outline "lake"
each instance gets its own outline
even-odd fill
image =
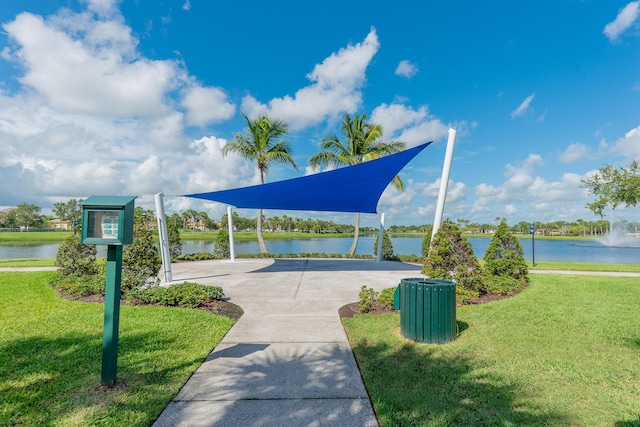
[[[596,241],[543,240],[537,239],[535,243],[535,261],[562,261],[585,262],[620,263],[636,264],[640,262],[640,240],[636,246],[624,247],[607,247]],[[270,253],[280,254],[297,253],[310,253],[345,254],[349,249],[353,238],[316,238],[302,239],[294,239],[266,241]],[[0,258],[55,258],[59,244],[45,244],[43,245],[0,245]],[[422,237],[391,237],[395,253],[407,255],[421,253]],[[188,241],[183,243],[183,254],[212,251],[213,243],[198,241]],[[373,246],[376,236],[365,236],[360,238],[357,253],[362,255],[369,254],[373,255]],[[236,254],[260,253],[257,241],[236,242]],[[490,238],[469,238],[478,259],[482,257],[490,242]],[[521,243],[525,256],[529,262],[532,258],[531,239],[522,239]],[[103,257],[106,252],[104,247],[99,247],[99,255]]]

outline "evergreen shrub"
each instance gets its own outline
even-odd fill
[[[431,249],[423,265],[422,273],[428,277],[434,279],[453,280],[456,284],[457,302],[464,303],[474,297],[478,296],[483,287],[484,273],[481,268],[469,241],[463,237],[461,229],[450,220],[444,220],[436,233],[431,243]]]
[[[525,261],[523,251],[518,239],[513,236],[505,220],[503,220],[498,226],[486,251],[483,257],[485,270],[489,276],[487,280],[486,287],[487,292],[501,294],[506,294],[519,291],[528,283],[528,268]]]

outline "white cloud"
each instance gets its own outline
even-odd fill
[[[89,14],[72,14],[66,11],[48,20],[29,13],[22,13],[13,21],[2,25],[15,45],[10,57],[25,68],[25,73],[20,82],[31,87],[48,100],[51,106],[69,111],[120,117],[130,115],[157,116],[167,111],[165,93],[175,88],[185,76],[178,63],[174,61],[153,61],[138,57],[135,52],[137,42],[131,35],[131,29],[124,24],[122,17],[108,21],[97,19]]]
[[[391,186],[387,187],[378,204],[378,211],[387,214],[389,218],[396,218],[415,224],[427,224],[431,222],[440,188],[440,177],[434,182],[415,182],[411,180],[405,183],[405,189],[401,192]],[[470,212],[466,202],[467,188],[464,183],[450,181],[447,190],[445,216],[465,216]],[[411,204],[417,204],[417,208],[406,209]]]
[[[559,156],[560,160],[564,163],[571,163],[579,161],[584,159],[589,156],[589,150],[585,144],[579,143],[574,143],[569,145],[565,151]]]
[[[395,75],[406,77],[408,79],[409,79],[416,75],[418,71],[418,69],[416,65],[407,60],[403,60],[399,62],[399,63],[395,71]]]
[[[1,205],[14,205],[26,201],[42,204],[44,200],[57,201],[97,194],[135,194],[143,204],[152,193],[181,194],[236,187],[256,181],[256,167],[235,155],[222,159],[221,147],[227,140],[209,136],[194,140],[184,135],[184,123],[199,125],[222,120],[233,115],[235,108],[220,88],[198,86],[178,61],[151,61],[138,53],[136,41],[117,8],[118,1],[90,1],[85,12],[74,13],[65,8],[46,18],[23,12],[4,26],[12,46],[3,50],[2,58],[17,65],[22,74],[17,89],[0,91],[0,146],[4,147],[0,161],[0,181],[13,183],[0,193]],[[201,203],[191,199],[176,202],[176,198],[168,204],[184,206]]]
[[[513,119],[514,118],[522,115],[528,111],[530,107],[530,105],[535,96],[535,94],[531,94],[523,100],[523,101],[511,114],[511,118]]]
[[[611,148],[612,152],[626,157],[628,160],[639,159],[640,157],[640,126],[639,126],[627,132],[624,137],[618,139],[615,143]]]
[[[622,8],[614,20],[605,26],[603,32],[610,41],[615,41],[620,35],[631,27],[637,19],[640,14],[640,1],[634,1],[629,3]]]
[[[108,17],[118,13],[117,5],[122,0],[84,0],[87,4],[88,10],[92,11],[100,16]]]
[[[341,114],[356,112],[362,102],[362,88],[365,82],[365,71],[379,48],[377,33],[372,29],[363,42],[348,46],[329,56],[321,64],[317,64],[307,77],[312,83],[296,92],[295,96],[287,96],[270,100],[267,104],[262,104],[250,94],[244,97],[242,103],[242,111],[251,117],[264,114],[279,118],[288,124],[291,129],[300,129],[317,124],[328,118],[337,119]]]
[[[184,94],[182,102],[182,106],[187,109],[186,120],[188,125],[204,126],[209,123],[229,119],[235,112],[235,106],[227,100],[227,96],[220,88],[195,86],[187,89]]]
[[[183,135],[183,114],[179,112],[174,112],[167,115],[151,121],[147,123],[148,127],[143,134],[146,140],[152,143],[154,148],[160,149],[164,151],[170,151],[179,149],[186,146],[187,141]]]
[[[442,138],[448,131],[448,127],[439,120],[429,115],[427,106],[421,106],[417,111],[410,107],[396,103],[390,104],[383,104],[375,108],[371,116],[371,122],[382,125],[384,139],[389,140],[393,139],[406,142],[408,147],[413,147],[425,142]]]
[[[191,5],[190,0],[185,0],[185,2],[183,4],[182,8],[184,11],[188,11],[191,10]]]
[[[524,161],[505,167],[505,175],[507,179],[498,185],[491,185],[484,182],[474,187],[475,201],[470,212],[471,217],[484,218],[492,213],[503,215],[511,222],[525,220],[574,220],[583,216],[587,213],[584,204],[588,197],[587,190],[581,187],[581,180],[583,176],[572,173],[563,173],[559,180],[549,180],[536,174],[536,169],[543,164],[541,156],[532,153]]]

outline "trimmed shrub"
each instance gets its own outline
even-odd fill
[[[49,279],[49,284],[63,292],[65,295],[77,298],[93,295],[104,295],[105,291],[106,273],[106,264],[103,262],[95,262],[95,274],[79,275],[65,275],[60,272],[58,272]]]
[[[163,305],[195,308],[203,304],[209,300],[220,299],[224,297],[221,287],[212,287],[191,282],[183,282],[183,283],[170,286],[167,290],[161,302]]]
[[[523,279],[518,279],[508,276],[489,275],[486,280],[485,288],[486,292],[494,294],[505,295],[512,293],[515,293],[520,291],[527,285],[527,281]]]
[[[392,242],[386,231],[383,231],[383,237],[381,255],[381,260],[394,260],[398,259],[394,256],[394,251]],[[373,255],[377,256],[378,245],[379,239],[379,232],[376,236],[373,247]]]
[[[528,270],[524,257],[523,251],[518,239],[512,235],[506,221],[503,220],[498,226],[486,251],[483,258],[485,263],[484,268],[489,275],[485,287],[487,292],[499,294],[506,294],[520,291],[528,282],[527,276]]]
[[[423,265],[422,273],[431,278],[455,281],[457,286],[457,301],[464,304],[471,298],[477,296],[483,287],[484,274],[474,253],[471,244],[462,235],[461,229],[450,220],[444,220],[431,242],[431,249],[428,256]]]
[[[389,308],[393,308],[394,304],[394,297],[396,289],[395,287],[390,287],[392,288],[386,288],[381,291],[378,297],[378,302],[383,305]]]
[[[216,300],[222,300],[225,294],[220,286],[209,286],[191,282],[183,282],[183,283],[172,285],[167,288],[158,286],[154,286],[144,289],[133,289],[126,293],[126,300],[135,304],[155,304],[169,306],[192,308],[198,307],[209,301]]]
[[[59,269],[59,273],[64,276],[73,276],[94,275],[99,271],[96,262],[96,257],[97,251],[95,245],[86,245],[81,243],[80,235],[74,233],[67,238],[59,247],[56,256],[55,264]]]
[[[162,305],[164,299],[168,288],[157,286],[153,286],[145,289],[131,289],[125,294],[125,298],[129,303],[136,304],[151,305],[158,304]]]
[[[497,228],[483,257],[485,264],[485,269],[489,274],[499,276],[508,276],[517,279],[527,279],[528,270],[522,248],[517,238],[512,235],[506,221],[502,221]]]

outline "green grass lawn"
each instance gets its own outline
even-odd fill
[[[443,345],[417,343],[404,339],[399,333],[399,314],[365,315],[343,320],[381,426],[473,426],[484,425],[507,426],[534,425],[563,426],[640,426],[640,284],[637,278],[617,278],[586,276],[532,275],[530,287],[517,297],[481,305],[458,307],[457,318],[461,331],[456,341]]]
[[[1,259],[0,257],[0,267],[13,267],[11,268],[20,267],[51,267],[55,266],[55,258],[7,258]]]
[[[535,267],[533,267],[531,261],[527,261],[528,267],[532,270],[540,269],[543,270],[559,270],[582,271],[614,272],[629,272],[640,273],[640,264],[614,264],[608,263],[586,262],[547,261],[537,262]]]
[[[33,244],[59,243],[63,242],[71,235],[72,231],[68,231],[34,232],[30,231],[28,232],[0,232],[0,243],[10,243]]]
[[[31,273],[0,273],[0,425],[72,425],[149,426],[233,324],[233,320],[198,310],[144,306],[121,306],[117,381],[113,389],[100,386],[103,318],[103,304],[73,302],[62,299],[47,283],[50,272]]]

